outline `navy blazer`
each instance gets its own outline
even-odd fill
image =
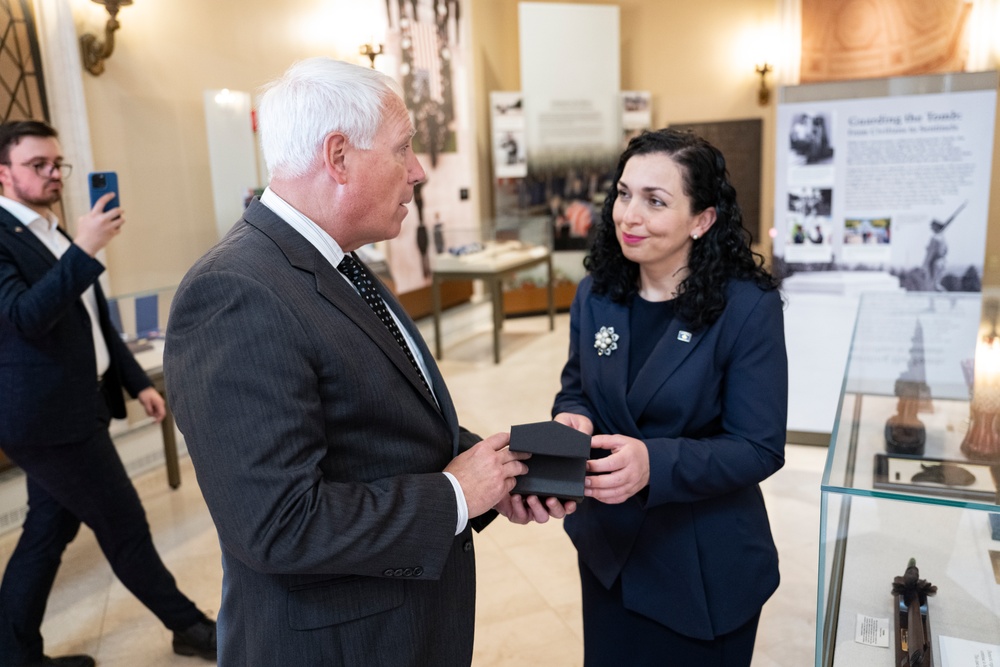
[[[676,317],[638,373],[630,390],[626,391],[631,335],[628,306],[591,292],[592,277],[582,280],[571,310],[570,354],[552,412],[582,413],[593,421],[595,434],[620,434],[644,440],[650,454],[650,486],[621,505],[607,505],[588,498],[564,523],[581,559],[607,588],[620,576],[625,606],[687,636],[708,640],[736,629],[757,614],[778,584],[778,559],[758,483],[783,466],[787,404],[787,369],[781,299],[778,291],[763,291],[751,282],[732,281],[727,289],[727,306],[715,324],[692,332]],[[612,327],[619,336],[616,350],[606,357],[594,350],[595,335],[603,327]]]
[[[0,448],[28,445],[57,445],[85,440],[103,426],[97,417],[109,409],[113,417],[126,417],[122,387],[133,396],[152,384],[119,337],[110,320],[106,301],[97,279],[105,267],[74,244],[57,260],[48,248],[14,216],[0,206],[0,393],[5,407],[0,412]],[[91,320],[80,297],[91,284],[95,287],[101,328],[109,349],[110,365],[105,374],[105,391],[101,391],[97,378]]]

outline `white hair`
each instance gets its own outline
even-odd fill
[[[294,177],[303,175],[316,161],[318,152],[326,136],[333,131],[342,132],[353,145],[361,149],[371,148],[382,117],[383,109],[391,94],[402,98],[402,90],[396,81],[376,70],[324,57],[316,57],[296,62],[279,78],[263,87],[258,104],[258,121],[263,155],[270,176]]]

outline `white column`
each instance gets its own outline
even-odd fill
[[[787,86],[799,84],[801,57],[801,25],[802,19],[801,0],[777,0],[778,4],[780,47],[780,53],[776,67],[776,77],[778,85]]]
[[[971,72],[991,70],[1000,67],[1000,0],[973,0],[973,10],[969,20],[969,52],[966,64],[966,70]]]
[[[82,76],[91,76],[83,71],[80,48],[69,0],[33,0],[33,4],[42,62],[42,67],[51,123],[57,129],[66,161],[73,165],[73,171],[65,186],[63,201],[67,227],[72,231],[77,218],[90,208],[86,176],[94,168],[88,117]]]

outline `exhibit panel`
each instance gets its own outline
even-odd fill
[[[862,296],[822,484],[816,666],[855,666],[902,664],[946,666],[996,664],[1000,656],[1000,510],[997,487],[1000,476],[1000,451],[992,413],[984,427],[970,416],[972,386],[980,390],[998,371],[975,361],[982,300],[979,294],[910,293],[902,294],[867,294]]]
[[[867,292],[979,292],[982,286],[986,232],[988,226],[997,82],[997,71],[832,82],[782,88],[776,118],[773,271],[781,280],[788,307],[785,320],[789,362],[789,432],[809,434],[830,434],[835,419],[839,378],[843,377],[850,326],[844,311],[856,312],[858,295]]]

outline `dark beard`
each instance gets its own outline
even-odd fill
[[[21,191],[21,188],[14,184],[13,193],[18,199],[29,206],[50,207],[61,199],[61,192],[57,193],[53,193],[47,196],[35,197],[29,196],[25,193]]]

